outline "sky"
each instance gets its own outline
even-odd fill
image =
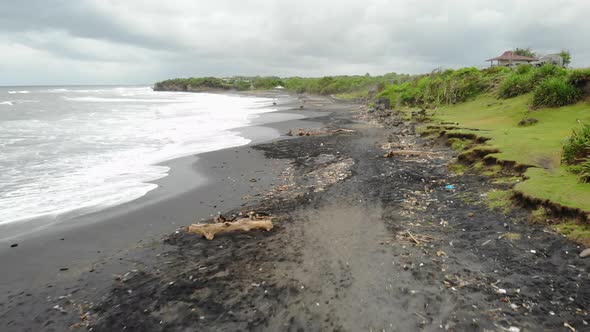
[[[541,53],[551,53],[566,49],[572,53],[572,65],[578,67],[590,66],[590,46],[588,42],[590,1],[558,0],[400,0],[396,1],[376,0],[298,0],[294,1],[204,0],[25,0],[15,1],[3,0],[0,9],[0,85],[148,84],[172,77],[250,75],[314,76],[370,73],[376,75],[391,72],[416,74],[429,72],[436,68],[483,67],[488,64],[484,60],[516,47],[529,47]]]

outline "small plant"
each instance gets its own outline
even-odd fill
[[[571,55],[570,51],[566,50],[562,50],[559,54],[562,58],[563,60],[563,64],[566,68],[571,62]]]
[[[545,223],[548,221],[549,217],[547,211],[543,206],[539,206],[538,208],[532,211],[529,217],[529,221],[530,221],[534,223]]]
[[[563,144],[562,163],[568,164],[572,165],[578,163],[584,159],[590,156],[590,124],[583,124],[578,127],[572,130],[572,134],[566,138]]]
[[[562,163],[568,165],[570,171],[579,175],[582,182],[590,182],[590,125],[584,124],[578,128],[574,129],[569,137],[567,137],[563,144],[562,155]]]
[[[554,107],[559,107],[575,103],[582,98],[582,91],[578,88],[568,82],[568,80],[562,77],[552,77],[541,82],[534,92],[533,96],[532,107],[539,107],[543,106]]]
[[[580,181],[586,183],[590,182],[590,158],[587,158],[580,166],[580,170],[579,174],[580,178]]]

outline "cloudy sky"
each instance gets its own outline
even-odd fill
[[[11,1],[5,0],[0,7],[0,85],[61,84],[128,84],[149,83],[171,77],[245,75],[316,76],[333,74],[424,73],[438,67],[485,66],[485,60],[515,47],[529,47],[542,52],[555,52],[563,48],[571,50],[574,66],[590,66],[590,45],[587,38],[590,31],[590,0],[495,0],[491,1],[459,0],[332,0],[260,1],[238,0],[27,0]]]

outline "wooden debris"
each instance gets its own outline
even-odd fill
[[[407,231],[406,231],[409,236],[415,243],[415,244],[420,245],[420,243],[413,235],[408,229]]]
[[[422,245],[422,244],[431,242],[433,240],[439,240],[436,238],[428,235],[422,234],[417,234],[413,233],[409,230],[408,230],[398,233],[398,237],[414,243],[417,245]]]
[[[345,129],[339,128],[341,129],[337,129],[330,131],[333,133],[331,134],[340,133],[352,133],[355,131],[350,129]]]
[[[324,134],[323,132],[316,130],[308,130],[301,128],[300,128],[296,130],[288,130],[290,131],[286,134],[289,136],[316,136]]]
[[[247,218],[243,218],[233,222],[229,222],[209,224],[191,224],[186,231],[204,236],[208,240],[212,240],[217,233],[224,233],[238,231],[249,231],[253,229],[263,229],[270,231],[273,227],[272,218],[267,216],[253,218],[250,216]]]
[[[289,136],[313,136],[326,135],[342,133],[353,133],[354,131],[355,130],[341,128],[332,130],[324,131],[316,129],[308,129],[300,128],[295,130],[291,130],[286,134]]]
[[[428,151],[408,150],[393,150],[391,151],[390,151],[384,155],[384,158],[390,158],[396,156],[432,156],[437,155],[437,153]]]

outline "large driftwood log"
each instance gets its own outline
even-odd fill
[[[212,240],[217,233],[222,233],[238,231],[249,231],[253,229],[263,229],[270,231],[273,227],[271,217],[262,217],[258,219],[243,218],[237,221],[211,224],[193,224],[189,226],[187,231],[190,233],[195,233],[204,236],[208,240]]]
[[[383,156],[386,158],[390,158],[394,156],[432,156],[437,155],[437,153],[428,151],[407,150],[393,150],[388,152],[388,153]]]

